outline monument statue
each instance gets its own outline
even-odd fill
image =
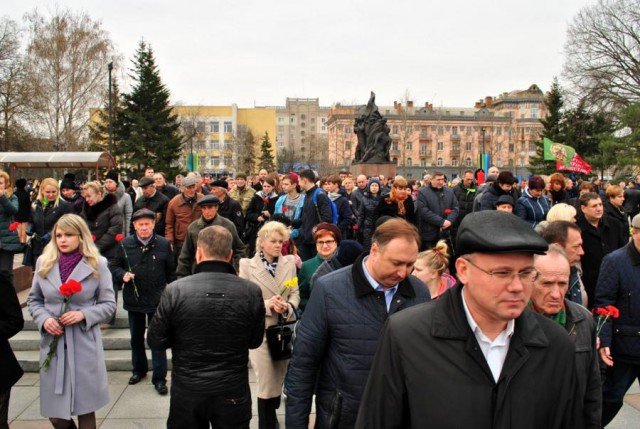
[[[375,93],[372,91],[367,105],[360,108],[360,116],[355,119],[354,132],[357,136],[358,141],[355,153],[354,163],[386,163],[390,162],[389,152],[391,144],[391,139],[389,135],[390,129],[386,123],[387,119],[382,117],[375,102]]]

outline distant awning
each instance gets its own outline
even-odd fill
[[[28,168],[90,168],[94,169],[107,168],[112,168],[116,166],[115,159],[107,152],[0,152],[0,163],[4,163],[11,164],[11,168],[23,169]]]

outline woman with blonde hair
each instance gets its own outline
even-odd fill
[[[456,285],[456,279],[447,273],[449,260],[448,246],[444,240],[440,240],[433,248],[424,251],[419,254],[414,266],[414,270],[413,275],[423,281],[427,285],[432,300],[439,298],[446,290]]]
[[[566,203],[558,203],[551,208],[548,213],[546,219],[548,222],[561,221],[567,221],[575,223],[577,214],[576,208]]]
[[[4,171],[0,170],[0,270],[7,273],[7,277],[13,285],[13,264],[14,254],[22,251],[23,246],[20,242],[16,229],[10,230],[10,226],[14,221],[19,208],[18,198],[13,193],[8,173]]]
[[[61,199],[57,180],[52,178],[46,178],[40,184],[37,196],[31,207],[31,219],[27,234],[31,235],[26,252],[24,264],[34,266],[37,259],[42,253],[44,248],[51,239],[51,231],[56,222],[65,214],[72,213],[73,209],[69,203]]]
[[[287,320],[293,317],[295,309],[299,306],[300,298],[297,286],[284,288],[283,282],[296,278],[296,270],[295,259],[293,255],[282,256],[283,243],[289,238],[289,232],[286,226],[279,222],[266,222],[257,233],[256,248],[256,253],[254,257],[241,259],[239,265],[239,276],[259,285],[263,296],[266,312],[265,327],[277,325],[279,319]],[[259,429],[275,429],[278,425],[276,411],[280,405],[283,382],[289,360],[282,360],[274,361],[271,357],[265,335],[263,342],[260,347],[249,352],[249,357],[257,379],[257,386]]]
[[[37,262],[30,294],[27,301],[29,310],[42,336],[40,354],[40,413],[49,418],[55,429],[77,428],[72,416],[77,415],[80,429],[91,429],[96,427],[95,411],[109,403],[108,383],[100,327],[100,323],[109,319],[116,310],[111,274],[107,266],[107,261],[101,256],[92,239],[90,231],[82,218],[74,214],[66,214],[61,217],[53,227],[51,233],[53,238],[47,245]],[[76,281],[82,286],[68,297],[62,296],[61,285]]]
[[[386,198],[381,198],[376,209],[374,216],[376,220],[383,216],[398,217],[406,220],[412,224],[415,224],[415,208],[413,200],[407,192],[408,184],[407,180],[401,176],[396,176],[389,194]]]

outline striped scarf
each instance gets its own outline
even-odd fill
[[[275,277],[275,274],[278,262],[278,258],[274,258],[274,260],[272,263],[268,262],[264,256],[264,255],[263,251],[260,251],[260,255],[259,253],[260,258],[268,272],[273,276],[271,277]]]

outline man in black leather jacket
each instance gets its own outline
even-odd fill
[[[172,361],[173,365],[170,410],[166,428],[209,428],[210,423],[213,427],[249,428],[251,417],[251,399],[248,376],[248,350],[259,347],[264,336],[265,309],[260,288],[252,282],[238,278],[230,262],[232,258],[232,235],[225,227],[211,226],[201,230],[198,236],[196,255],[197,265],[194,274],[175,281],[166,288],[155,316],[149,328],[147,338],[150,347],[172,349]]]

